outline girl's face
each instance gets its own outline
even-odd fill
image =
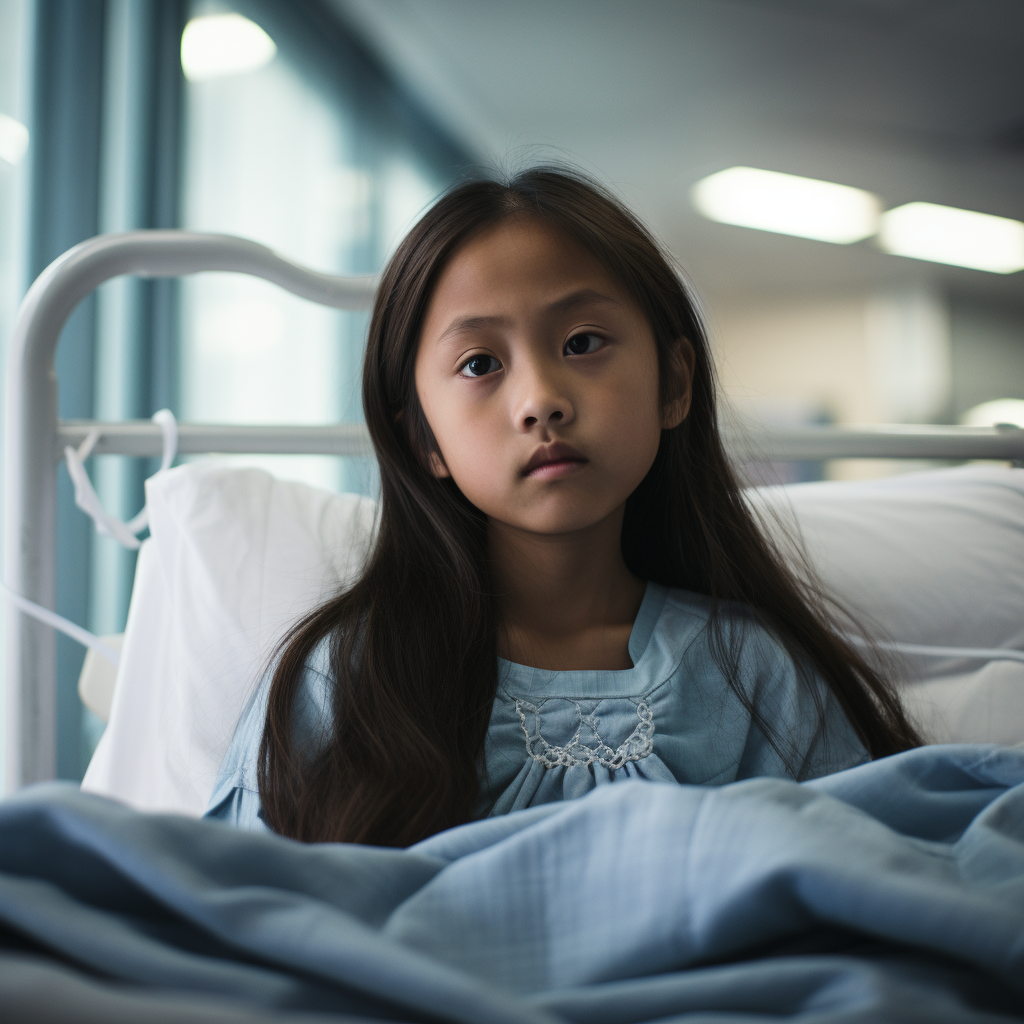
[[[651,327],[639,308],[587,249],[541,221],[523,216],[507,219],[470,240],[454,256],[439,279],[428,306],[416,355],[415,380],[418,396],[441,453],[431,463],[436,476],[451,476],[465,497],[493,521],[533,533],[564,534],[588,528],[619,511],[650,468],[658,450],[661,430],[675,426],[685,417],[690,389],[666,411],[660,407],[658,358]]]

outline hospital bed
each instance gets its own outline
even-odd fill
[[[1024,749],[933,745],[803,784],[767,778],[707,788],[632,782],[600,787],[588,797],[458,826],[405,851],[335,844],[313,846],[193,818],[201,812],[238,712],[280,631],[356,572],[373,535],[375,504],[209,459],[155,473],[145,485],[149,538],[142,542],[107,726],[82,788],[119,798],[103,801],[71,784],[33,787],[0,802],[0,1003],[7,1019],[158,1024],[180,1021],[417,1020],[471,1024],[553,1024],[596,1019],[618,1024],[682,1018],[753,1020],[925,1019],[969,1023],[1022,1019]],[[930,702],[948,713],[928,720],[930,739],[1024,741],[1024,468],[1024,430],[897,427],[728,432],[732,452],[782,461],[853,457],[999,461],[861,482],[813,483],[749,492],[754,510],[801,541],[827,589],[862,613],[873,640],[897,639],[908,658],[904,696],[920,720]],[[367,308],[376,282],[316,275],[242,239],[174,232],[141,232],[83,242],[44,272],[25,299],[9,353],[6,446],[6,556],[8,616],[8,785],[11,790],[55,775],[55,666],[53,630],[20,609],[54,607],[55,468],[66,449],[76,476],[87,452],[142,456],[212,453],[369,455],[365,432],[354,426],[296,427],[58,421],[53,359],[61,328],[78,301],[115,274],[163,276],[214,270],[252,274],[337,309]]]
[[[50,610],[55,602],[55,469],[65,450],[90,441],[91,453],[159,457],[166,437],[159,424],[148,422],[59,421],[54,356],[63,325],[78,303],[103,282],[117,276],[166,277],[213,271],[247,274],[264,279],[310,301],[340,309],[361,310],[372,305],[375,277],[337,278],[301,267],[252,241],[226,236],[178,231],[145,231],[96,237],[75,247],[48,267],[30,289],[21,307],[7,356],[5,452],[5,573],[8,592]],[[734,452],[780,461],[868,458],[965,461],[992,460],[1024,466],[1024,430],[900,425],[881,427],[814,427],[799,429],[727,428],[725,441]],[[56,776],[56,664],[54,630],[9,602],[6,659],[7,790]],[[243,489],[251,504],[295,508],[312,523],[328,511],[364,541],[373,525],[371,503],[348,497],[316,495],[244,470],[224,478],[202,468],[191,468],[149,489],[156,516],[180,529],[197,501],[231,506],[229,491]],[[363,426],[250,426],[177,423],[178,454],[216,453],[366,455],[372,452]],[[891,492],[856,489],[840,492],[870,506],[890,493],[920,509],[948,494],[951,484],[926,473],[920,486],[895,483]],[[128,625],[154,617],[141,605],[139,577],[157,574],[157,553],[142,557]],[[1003,487],[1003,478],[984,477],[991,469],[955,478],[965,490]],[[1024,638],[1005,631],[984,637],[986,646],[1022,647]],[[294,613],[326,586],[323,579],[311,582],[286,610]],[[1018,471],[1005,470],[1012,501],[1023,496]],[[266,637],[255,648],[247,637],[247,666],[255,666],[264,652]],[[202,792],[176,804],[170,797],[165,806],[197,810]],[[810,505],[820,501],[828,485],[809,485]],[[945,665],[947,681],[965,666],[953,659]],[[326,554],[314,544],[307,555],[311,566]],[[209,761],[226,740],[219,735],[206,752]],[[134,655],[126,649],[120,672],[125,674]],[[991,522],[1006,523],[1002,507],[992,512]],[[352,569],[335,565],[334,582]],[[766,499],[776,510],[782,505],[769,491]],[[1010,530],[1020,530],[1024,517],[1019,515]],[[1007,557],[1021,558],[1019,544]]]

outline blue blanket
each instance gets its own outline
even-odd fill
[[[989,1022],[1024,1017],[1024,750],[953,746],[924,748],[805,784],[760,778],[713,789],[636,781],[601,787],[583,798],[464,825],[403,851],[343,845],[306,846],[274,836],[240,832],[215,822],[139,814],[66,785],[35,786],[0,805],[0,1017],[10,1020],[310,1020],[309,1013],[352,1018],[494,1024],[686,1022],[843,1021]]]

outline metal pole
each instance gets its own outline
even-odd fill
[[[779,461],[814,461],[841,458],[911,459],[960,461],[981,459],[1017,462],[1024,460],[1024,431],[1008,426],[985,428],[947,426],[890,424],[891,425],[829,426],[782,429],[731,426],[724,430],[724,440],[732,456],[741,459]]]
[[[319,426],[209,424],[178,423],[178,454],[235,453],[262,454],[312,454],[351,457],[372,455],[372,447],[364,424],[338,424]],[[159,457],[162,453],[162,435],[159,427],[150,421],[130,421],[110,422],[70,420],[60,422],[57,458],[62,457],[65,446],[78,447],[93,428],[100,430],[100,437],[92,450],[93,454],[116,454],[132,456]]]
[[[815,427],[781,430],[731,428],[725,431],[725,442],[734,458],[782,461],[815,461],[834,458],[854,458],[1024,461],[1024,430],[1009,428],[987,428],[891,425],[885,426]],[[309,426],[240,425],[179,423],[179,453],[317,454],[339,456],[372,456],[372,447],[364,424]],[[93,428],[102,431],[93,453],[156,457],[162,454],[162,435],[159,427],[150,421],[105,422],[88,420],[70,420],[59,423],[57,459],[67,444],[77,448]]]

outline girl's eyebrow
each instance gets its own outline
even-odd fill
[[[619,302],[610,296],[590,288],[583,288],[569,294],[550,304],[549,309],[553,312],[564,312],[580,305],[600,303],[619,305]]]
[[[453,320],[439,337],[438,344],[455,339],[465,333],[471,333],[485,328],[506,325],[509,321],[506,317],[481,315],[475,316],[471,315],[457,317]]]
[[[509,322],[508,318],[494,315],[468,315],[455,318],[438,338],[438,344],[455,339],[460,335],[494,327],[506,326]],[[590,288],[583,288],[568,294],[549,304],[548,311],[555,313],[565,312],[581,305],[600,303],[619,305],[618,301],[609,296]]]

